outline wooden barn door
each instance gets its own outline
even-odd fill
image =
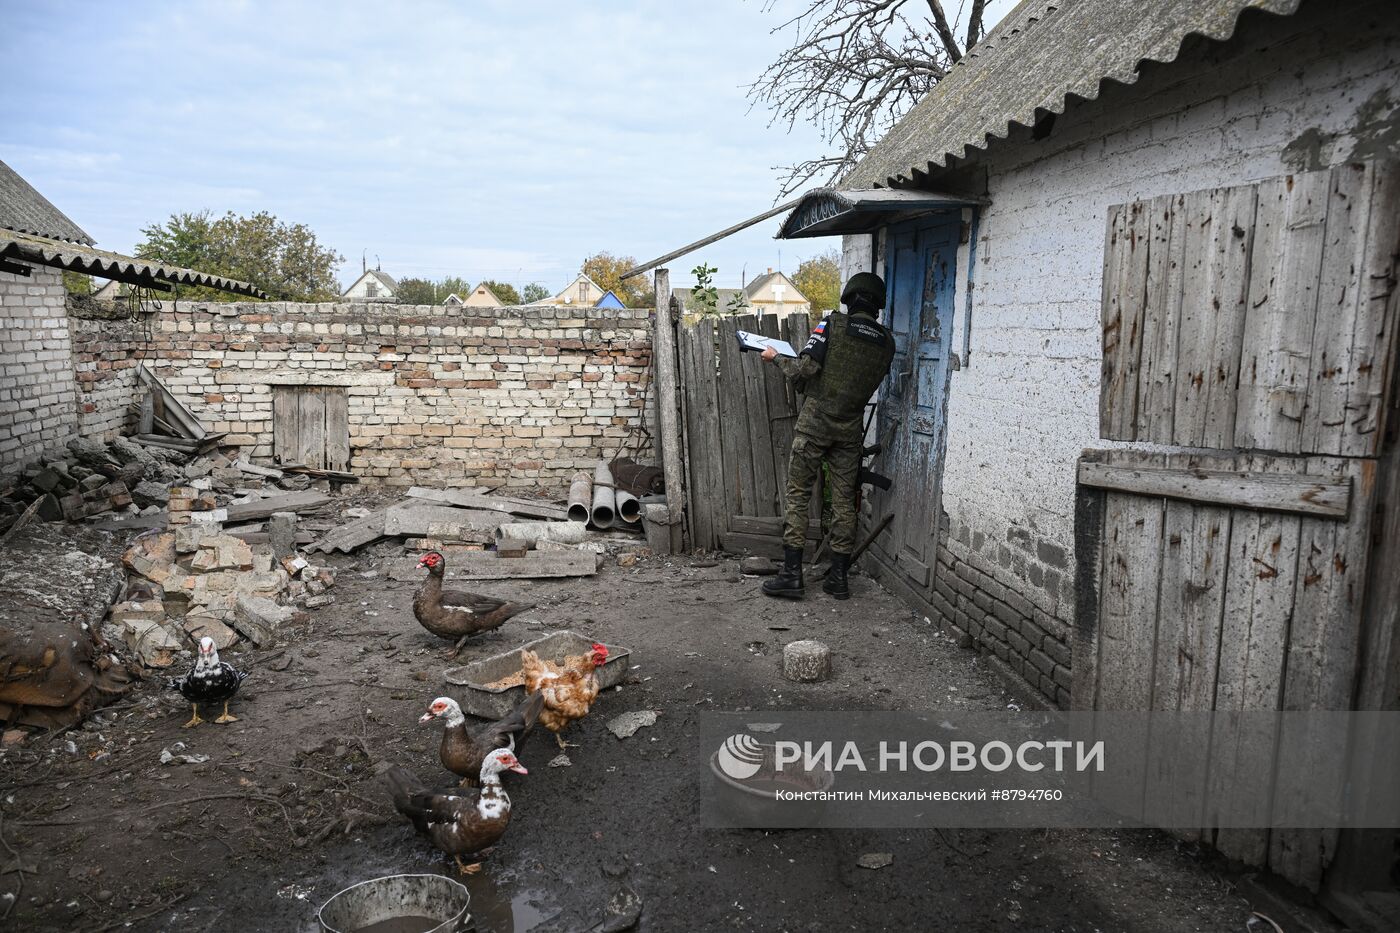
[[[349,439],[347,392],[345,388],[320,386],[273,386],[274,456],[281,463],[300,464],[317,469],[348,471],[350,450]]]
[[[940,504],[941,462],[948,376],[948,343],[951,333],[960,214],[942,218],[922,220],[891,228],[887,250],[888,320],[896,342],[896,355],[880,401],[880,433],[890,448],[880,464],[890,472],[895,488],[874,498],[875,514],[894,513],[891,531],[876,542],[889,566],[920,592],[932,583]]]
[[[1104,276],[1101,435],[1107,439],[1150,443],[1154,450],[1087,450],[1079,466],[1078,616],[1072,705],[1079,710],[1351,710],[1368,656],[1366,591],[1372,576],[1373,519],[1394,458],[1383,458],[1396,343],[1396,256],[1400,248],[1400,174],[1394,165],[1367,163],[1269,180],[1255,185],[1169,196],[1110,209]],[[1221,831],[1207,839],[1227,854],[1317,890],[1339,836],[1329,830]],[[1266,755],[1258,762],[1259,786],[1238,790],[1267,796],[1290,768],[1309,767],[1307,762],[1275,762]]]

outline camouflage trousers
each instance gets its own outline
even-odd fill
[[[814,484],[820,473],[823,460],[827,463],[832,505],[831,549],[833,553],[850,555],[854,547],[857,524],[855,495],[862,448],[861,436],[834,439],[797,432],[792,445],[786,494],[783,542],[786,547],[800,549],[804,547],[809,518],[809,508]]]

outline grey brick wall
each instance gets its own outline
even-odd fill
[[[69,440],[78,430],[78,415],[69,327],[65,309],[65,294],[60,272],[36,266],[29,277],[0,272],[0,475]]]

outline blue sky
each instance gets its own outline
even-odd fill
[[[119,3],[0,0],[0,50],[10,88],[0,99],[0,156],[108,249],[130,251],[144,226],[178,211],[271,211],[285,221],[304,222],[347,258],[339,273],[346,284],[359,273],[362,249],[394,276],[489,278],[561,288],[597,249],[648,259],[770,207],[779,187],[774,166],[821,154],[824,144],[809,128],[768,127],[768,113],[750,109],[743,90],[790,40],[769,32],[797,2],[481,2],[334,3],[193,0]],[[717,285],[733,286],[770,266],[788,270],[835,240],[775,241],[776,219],[671,264],[673,280],[685,282],[701,259],[718,268]]]

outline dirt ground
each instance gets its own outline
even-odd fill
[[[637,666],[621,690],[606,693],[575,735],[571,767],[546,767],[557,751],[548,732],[536,732],[519,753],[531,772],[508,783],[515,809],[509,834],[469,884],[479,931],[585,931],[599,923],[619,871],[644,900],[641,931],[697,930],[1244,931],[1252,911],[1227,877],[1187,846],[1158,833],[1094,831],[727,831],[701,827],[695,770],[679,756],[698,711],[737,709],[998,709],[1018,700],[981,661],[862,576],[846,604],[814,593],[800,603],[764,599],[734,560],[646,559],[624,568],[612,557],[593,579],[491,583],[491,593],[536,601],[540,606],[470,644],[461,661],[493,654],[560,627],[632,648]],[[415,722],[442,686],[442,643],[416,625],[409,607],[416,584],[391,581],[384,568],[402,549],[388,545],[328,561],[339,570],[334,601],[272,650],[243,650],[229,658],[254,672],[234,706],[239,723],[181,729],[189,710],[178,695],[150,682],[79,729],[7,749],[2,760],[4,891],[20,891],[4,927],[34,931],[312,931],[318,905],[344,886],[382,874],[418,871],[452,873],[450,866],[395,815],[374,776],[377,764],[401,763],[434,784],[449,782],[435,755],[440,729]],[[819,637],[833,646],[837,673],[828,683],[798,687],[777,676],[781,644],[802,637]],[[659,722],[623,742],[605,731],[608,718],[637,708],[658,710]],[[894,864],[875,872],[856,866],[861,853],[892,852]],[[161,765],[161,750],[208,760]]]

